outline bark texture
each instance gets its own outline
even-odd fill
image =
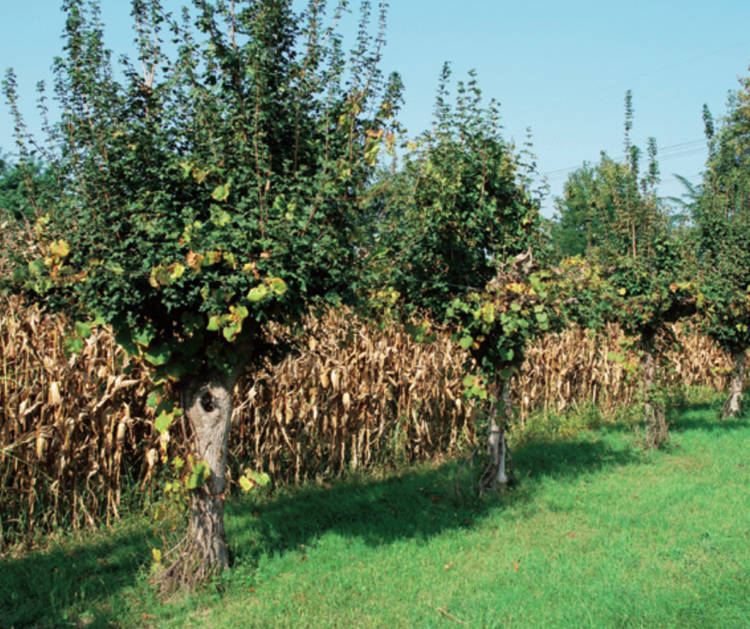
[[[725,419],[736,416],[741,412],[741,408],[744,368],[746,353],[745,349],[732,351],[732,373],[730,383],[730,394],[723,407],[723,416]]]
[[[205,484],[190,493],[190,520],[186,556],[187,564],[197,580],[202,580],[209,573],[219,571],[228,566],[229,558],[227,549],[224,519],[228,438],[232,413],[232,394],[237,378],[216,373],[208,373],[195,377],[186,382],[180,394],[182,407],[192,431],[197,459],[205,461],[210,469],[210,475]]]
[[[511,456],[508,448],[506,436],[507,427],[512,417],[511,380],[504,380],[501,387],[501,393],[499,402],[491,407],[489,423],[488,453],[490,457],[490,462],[483,472],[480,482],[480,492],[493,491],[504,491],[513,481],[513,465]]]
[[[646,448],[655,449],[665,446],[669,440],[668,427],[666,421],[663,405],[654,395],[654,390],[656,378],[656,366],[653,351],[653,342],[649,342],[644,352],[642,363],[642,386],[644,402],[644,421],[646,437]]]

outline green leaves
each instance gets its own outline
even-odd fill
[[[263,285],[259,285],[250,290],[247,296],[247,299],[252,302],[258,302],[264,299],[269,293],[267,286]]]
[[[744,79],[742,87],[730,101],[727,114],[716,129],[708,111],[703,113],[709,135],[709,155],[701,186],[693,187],[685,180],[692,199],[690,206],[697,238],[696,275],[698,285],[693,287],[704,333],[725,350],[734,353],[750,348],[750,301],[747,297],[747,279],[750,274],[750,243],[747,236],[750,230],[750,116],[747,105],[750,101],[750,81]],[[676,283],[673,288],[682,291],[680,284]]]
[[[209,318],[209,322],[206,330],[213,331],[217,331],[221,329],[221,322],[222,318],[218,315],[214,315]]]
[[[465,389],[464,394],[470,398],[476,398],[484,400],[488,399],[488,392],[485,387],[483,379],[481,377],[473,375],[467,375],[462,382]]]
[[[260,473],[248,468],[244,472],[244,473],[239,479],[239,483],[242,489],[246,492],[250,491],[253,489],[267,485],[270,481],[270,477],[264,473]]]
[[[169,360],[172,354],[172,351],[169,345],[165,343],[151,348],[144,352],[144,358],[152,365],[156,367],[161,365],[165,365]]]
[[[193,490],[203,486],[210,476],[210,470],[208,464],[204,461],[194,461],[192,466],[192,470],[185,484],[188,490]]]
[[[70,355],[77,354],[82,351],[83,347],[83,341],[78,338],[68,336],[63,340],[64,347],[66,354]]]
[[[287,290],[287,285],[281,278],[275,277],[266,278],[264,285],[263,283],[251,289],[247,295],[247,299],[252,302],[259,302],[263,300],[267,297],[277,296],[281,296],[285,294]]]
[[[169,427],[174,419],[174,414],[162,411],[160,415],[155,419],[154,425],[157,431],[161,434],[168,432]]]
[[[213,315],[209,318],[209,322],[207,327],[208,331],[217,331],[222,330],[223,337],[230,343],[234,341],[236,337],[242,330],[243,321],[248,317],[249,313],[248,309],[243,306],[230,306],[230,313],[223,315]]]
[[[212,191],[211,197],[216,201],[222,202],[228,200],[231,185],[231,181],[221,185],[217,186],[213,192]]]
[[[92,335],[93,322],[76,322],[74,325],[75,332],[77,336],[83,339],[87,339]]]

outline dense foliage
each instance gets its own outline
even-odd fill
[[[574,265],[574,272],[569,276],[575,289],[575,304],[568,312],[573,319],[589,327],[597,327],[607,321],[617,322],[631,336],[643,354],[643,383],[647,445],[654,447],[667,442],[667,430],[662,408],[654,393],[656,365],[654,361],[655,341],[657,334],[665,329],[665,325],[694,313],[695,305],[689,277],[685,241],[672,226],[667,208],[656,192],[659,177],[656,142],[652,137],[648,144],[648,164],[645,173],[640,173],[641,151],[629,141],[633,118],[632,98],[629,91],[626,96],[625,164],[619,164],[604,156],[594,168],[584,167],[584,177],[573,177],[575,182],[588,181],[588,189],[583,197],[588,199],[589,214],[601,228],[596,246],[588,250],[589,265]]]
[[[705,333],[733,356],[733,381],[725,409],[725,415],[733,415],[740,411],[743,371],[746,351],[750,345],[750,208],[750,80],[744,79],[740,90],[730,97],[728,111],[717,132],[709,115],[705,116],[707,137],[709,144],[709,156],[700,195],[694,207],[693,218],[697,233],[697,259],[700,282],[702,322]]]
[[[528,247],[529,234],[534,230],[538,209],[520,180],[521,166],[513,148],[502,139],[497,106],[493,101],[486,110],[481,107],[481,94],[473,72],[467,85],[459,81],[455,108],[448,102],[450,70],[447,65],[442,72],[437,102],[434,129],[410,143],[397,179],[399,183],[389,201],[389,211],[383,217],[382,247],[391,252],[386,269],[388,282],[399,294],[409,310],[420,309],[433,313],[438,320],[444,320],[451,299],[472,290],[480,290],[495,276],[495,261],[516,255]]]
[[[155,425],[166,436],[175,417],[185,411],[196,449],[176,461],[191,491],[191,533],[204,554],[196,559],[199,573],[212,564],[226,565],[223,517],[227,435],[231,413],[231,393],[245,363],[267,357],[264,336],[267,322],[288,322],[307,312],[311,302],[339,303],[353,297],[358,286],[356,234],[359,199],[371,176],[401,96],[398,76],[385,81],[378,68],[385,18],[381,10],[378,34],[370,35],[371,5],[363,1],[356,47],[347,55],[333,26],[326,26],[325,2],[311,1],[299,16],[289,0],[194,1],[194,17],[185,9],[179,21],[166,14],[159,0],[134,0],[133,11],[141,71],[126,57],[117,71],[105,46],[97,1],[66,0],[65,56],[55,60],[55,93],[62,112],[59,123],[44,122],[49,136],[44,158],[55,174],[52,196],[34,201],[34,223],[15,222],[19,243],[10,290],[22,292],[50,310],[73,312],[79,337],[89,336],[92,324],[106,323],[114,330],[118,343],[151,366],[155,383],[177,383],[182,409],[172,412],[169,403]],[[10,70],[3,85],[16,122],[23,158],[32,155],[17,102],[15,77]],[[81,338],[70,340],[69,350],[75,353],[83,347]],[[347,5],[341,1],[334,10],[333,25]],[[173,40],[172,54],[161,44],[166,34]]]
[[[601,244],[606,225],[613,220],[614,210],[613,186],[610,181],[624,166],[614,161],[603,153],[599,164],[593,165],[586,163],[570,175],[564,184],[563,195],[555,200],[556,220],[552,225],[551,236],[555,258],[560,259],[565,257],[584,256],[593,248]]]
[[[503,140],[496,103],[482,108],[480,89],[472,72],[467,84],[458,83],[455,107],[449,103],[449,66],[445,66],[441,77],[435,113],[434,129],[408,145],[402,168],[392,178],[391,194],[383,209],[375,258],[382,260],[380,278],[408,313],[427,313],[431,319],[448,324],[455,341],[470,352],[465,383],[469,395],[490,400],[490,450],[493,461],[482,488],[506,485],[504,428],[510,417],[509,382],[524,360],[526,343],[549,328],[543,284],[550,274],[536,268],[533,252],[540,224],[539,203],[530,188],[530,167],[522,163],[523,154]],[[502,396],[507,403],[501,421],[496,425],[497,404]],[[416,338],[431,339],[428,325],[415,330]]]
[[[350,64],[346,64],[338,38],[323,49],[322,3],[313,3],[301,18],[293,14],[289,2],[250,2],[236,12],[223,3],[196,2],[198,39],[187,22],[167,22],[180,46],[176,58],[170,60],[159,46],[160,26],[167,18],[157,3],[135,3],[145,77],[129,64],[124,65],[125,83],[118,82],[103,43],[96,5],[86,8],[80,0],[67,3],[66,58],[56,61],[57,86],[64,117],[53,129],[54,153],[48,153],[64,192],[58,203],[40,206],[34,238],[39,247],[18,266],[17,280],[56,310],[82,306],[82,319],[94,311],[117,331],[119,341],[133,353],[141,351],[157,370],[157,380],[198,371],[202,363],[227,370],[236,358],[232,343],[256,335],[263,322],[305,312],[309,299],[341,300],[357,282],[351,233],[357,202],[398,99],[398,79],[384,86],[376,68],[377,54],[364,34]],[[5,82],[8,98],[15,103],[13,77]]]

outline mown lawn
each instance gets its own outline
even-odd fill
[[[216,583],[195,594],[161,600],[149,582],[148,557],[156,539],[145,521],[137,519],[108,532],[0,563],[0,627],[145,627],[434,628],[445,627],[506,628],[750,628],[750,426],[747,420],[717,422],[715,406],[695,404],[674,415],[670,451],[646,454],[639,451],[629,426],[607,426],[566,437],[540,436],[515,451],[520,485],[506,497],[484,500],[457,497],[453,491],[458,460],[371,478],[355,478],[328,486],[283,491],[272,498],[241,497],[228,506],[229,539],[236,554],[234,568]]]

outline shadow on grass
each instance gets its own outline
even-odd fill
[[[405,539],[424,541],[446,532],[468,528],[500,509],[531,499],[545,476],[573,480],[579,476],[614,466],[639,463],[644,460],[623,440],[618,440],[615,448],[598,438],[583,438],[526,445],[513,454],[519,485],[504,496],[478,498],[471,495],[467,486],[461,497],[455,494],[456,473],[463,459],[440,465],[418,467],[381,480],[351,479],[325,487],[307,487],[285,490],[268,499],[244,497],[231,501],[228,507],[228,531],[238,562],[254,562],[262,555],[274,556],[304,545],[313,545],[318,538],[331,532],[346,538],[356,538],[375,546]]]
[[[465,489],[461,497],[454,492],[457,471],[463,459],[442,464],[423,465],[375,478],[371,476],[354,477],[324,486],[309,486],[298,489],[284,489],[269,498],[250,494],[230,499],[226,509],[229,544],[239,564],[252,568],[261,556],[281,555],[302,545],[311,546],[328,532],[375,547],[406,539],[425,542],[439,535],[471,528],[498,511],[530,502],[547,479],[573,483],[582,476],[625,465],[640,465],[651,461],[633,449],[631,426],[605,425],[600,430],[565,439],[538,439],[513,451],[519,485],[505,496],[477,499]],[[116,627],[133,613],[128,589],[134,586],[155,542],[149,538],[153,531],[143,531],[129,523],[112,532],[89,536],[86,543],[74,543],[18,558],[0,561],[0,629],[31,627]],[[689,404],[670,416],[674,431],[701,430],[736,430],[747,427],[746,419],[716,421],[715,404]]]
[[[734,431],[748,428],[748,411],[746,407],[740,414],[733,418],[723,419],[723,400],[722,403],[708,402],[688,404],[672,409],[668,414],[668,420],[670,424],[670,429],[681,432],[688,430],[697,430],[713,432],[722,431]]]
[[[523,503],[532,499],[546,478],[571,483],[581,476],[616,466],[649,464],[653,458],[641,454],[633,444],[634,424],[605,424],[595,431],[586,431],[575,437],[546,439],[540,436],[513,452],[518,485],[505,496],[479,499],[469,493],[465,473],[463,497],[456,496],[454,488],[458,469],[463,459],[439,465],[428,465],[405,470],[382,479],[352,478],[323,487],[309,486],[298,489],[286,489],[269,498],[245,496],[234,499],[228,505],[230,543],[241,562],[257,560],[262,554],[271,556],[314,543],[320,536],[333,532],[343,537],[363,539],[368,545],[381,545],[404,539],[427,540],[448,531],[470,527],[497,510]],[[716,402],[689,402],[673,407],[669,417],[674,432],[693,430],[717,431],[736,430],[748,427],[745,419],[716,421]]]
[[[124,588],[134,585],[137,574],[148,557],[153,543],[131,527],[118,533],[90,534],[85,541],[31,553],[20,558],[0,560],[0,629],[30,627],[38,628],[89,627],[117,627],[125,612],[125,604],[119,596]]]

